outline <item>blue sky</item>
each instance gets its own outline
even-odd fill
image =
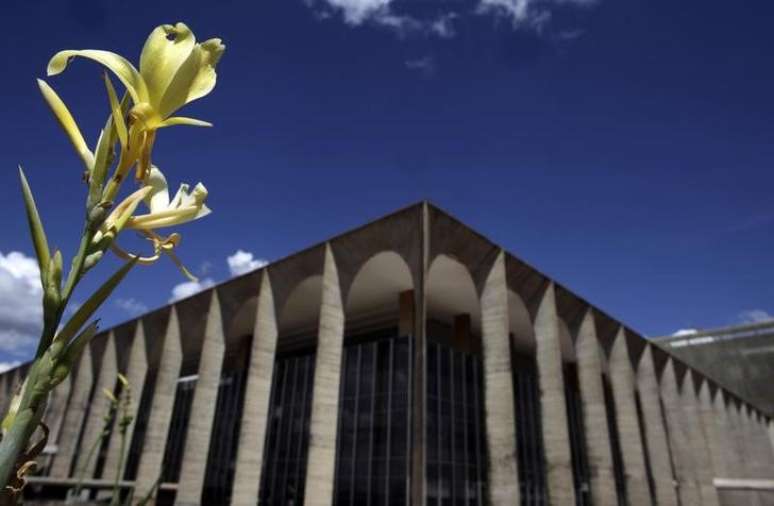
[[[0,307],[0,362],[23,359],[30,353],[35,315],[23,295],[31,290],[28,257],[31,253],[16,176],[17,163],[24,164],[53,244],[72,255],[79,230],[83,202],[79,163],[40,98],[34,78],[43,77],[48,58],[61,48],[111,49],[135,61],[147,35],[156,24],[185,21],[202,40],[217,35],[227,44],[214,93],[187,108],[184,114],[213,121],[215,129],[175,128],[161,132],[154,159],[173,181],[205,182],[214,214],[184,228],[180,256],[204,280],[219,281],[258,259],[275,259],[416,201],[427,198],[646,335],[661,335],[692,327],[706,328],[764,318],[774,313],[774,210],[771,197],[774,157],[773,4],[760,0],[733,3],[713,0],[288,0],[199,2],[53,1],[6,2],[3,12],[0,94],[4,100],[0,136]],[[107,325],[167,302],[182,279],[171,262],[135,270],[101,313]],[[106,102],[98,67],[83,60],[49,81],[66,101],[92,143],[106,115]],[[91,275],[92,281],[107,275],[116,263],[107,262]]]

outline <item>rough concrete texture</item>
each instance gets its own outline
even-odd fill
[[[709,449],[712,477],[725,477],[725,467],[723,453],[723,448],[720,435],[723,434],[719,427],[720,421],[716,415],[711,395],[709,383],[706,380],[701,382],[698,394],[698,405],[701,422]]]
[[[50,476],[63,478],[70,477],[70,470],[78,441],[85,419],[89,404],[89,398],[92,390],[93,370],[91,351],[90,346],[86,346],[80,358],[75,378],[72,385],[71,397],[61,427],[57,453],[52,458]]]
[[[337,268],[330,245],[326,244],[323,278],[322,297],[314,379],[310,432],[305,491],[305,506],[330,506],[333,502],[336,440],[338,421],[338,400],[344,328],[344,314]]]
[[[652,345],[648,344],[641,355],[637,370],[637,385],[640,396],[644,422],[644,428],[650,463],[654,479],[656,503],[660,506],[678,506],[678,496],[675,486],[675,478],[672,467],[672,461],[666,427],[664,425],[664,417],[662,413],[658,382],[652,354]]]
[[[232,506],[255,506],[258,501],[262,467],[263,452],[267,428],[271,388],[278,332],[273,294],[269,274],[264,270],[258,299],[256,319],[249,365],[237,457],[232,502]]]
[[[126,369],[123,373],[127,379],[131,393],[129,408],[129,412],[133,417],[135,421],[128,426],[125,438],[125,454],[127,453],[132,440],[133,433],[148,369],[148,360],[144,333],[142,321],[138,321],[132,340]],[[118,428],[114,427],[111,432],[102,476],[105,480],[112,478],[118,473],[122,478],[126,462],[126,455],[121,460],[121,438]]]
[[[602,378],[602,350],[597,336],[593,310],[589,309],[585,314],[578,332],[576,347],[580,392],[583,408],[583,416],[592,500],[595,506],[617,506],[613,465]]]
[[[698,482],[703,506],[718,506],[717,493],[713,483],[714,475],[709,447],[703,427],[693,374],[689,371],[684,375],[681,387],[681,394],[683,411],[687,421],[688,441],[692,450],[695,467],[695,475]]]
[[[71,390],[72,382],[72,378],[69,374],[60,384],[55,387],[50,396],[46,413],[44,417],[44,421],[48,426],[50,431],[49,434],[48,446],[57,445],[58,443]],[[52,458],[51,454],[43,459],[43,465],[44,469],[50,469]]]
[[[175,503],[179,506],[198,506],[201,501],[216,407],[225,349],[225,341],[219,299],[217,290],[213,290],[208,311],[204,337],[200,357],[197,381],[193,398],[184,449],[179,483]]]
[[[540,388],[540,400],[541,404],[548,493],[550,506],[562,506],[575,504],[575,494],[573,481],[564,385],[563,367],[560,343],[560,323],[557,313],[554,284],[550,282],[541,301],[535,320],[536,354]]]
[[[115,336],[112,332],[107,337],[102,359],[99,363],[97,378],[81,442],[77,452],[76,465],[74,472],[75,476],[94,477],[97,460],[97,453],[102,442],[102,433],[105,428],[105,420],[111,410],[110,401],[104,391],[114,392],[117,379],[118,367],[117,362]]]
[[[700,490],[695,474],[696,463],[694,461],[689,440],[690,425],[687,420],[682,408],[682,402],[678,388],[673,362],[670,358],[665,364],[660,383],[662,400],[668,429],[668,435],[674,463],[681,506],[701,506]]]
[[[160,360],[150,412],[137,471],[135,497],[145,497],[160,477],[171,417],[182,363],[182,352],[180,338],[180,330],[176,308],[172,306],[164,338]]]
[[[647,481],[647,472],[636,403],[634,372],[630,359],[625,332],[621,326],[616,336],[611,349],[609,366],[612,390],[615,404],[616,422],[618,430],[624,469],[627,499],[630,506],[646,506],[652,503],[649,487]]]
[[[504,254],[500,252],[487,279],[481,299],[482,319],[482,341],[484,368],[485,416],[489,479],[489,503],[493,506],[502,506],[519,503],[519,486],[517,470],[513,382],[512,378],[513,372],[510,352],[507,291]]]

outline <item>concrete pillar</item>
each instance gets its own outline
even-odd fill
[[[504,254],[501,250],[487,279],[481,299],[482,323],[482,342],[484,370],[485,416],[489,480],[489,503],[493,506],[502,506],[520,503],[516,448],[513,382],[513,370],[510,353],[508,299]]]
[[[254,506],[258,503],[265,440],[267,431],[270,397],[278,330],[272,287],[268,271],[264,269],[257,305],[257,311],[247,376],[242,419],[241,424],[232,499],[232,506]]]
[[[647,344],[640,359],[637,371],[637,385],[640,395],[649,459],[654,480],[656,503],[660,506],[678,506],[678,494],[675,487],[676,483],[673,471],[672,457],[662,411],[658,382],[654,364],[651,344]]]
[[[66,478],[70,476],[70,470],[81,430],[84,424],[93,382],[93,366],[90,346],[86,346],[82,352],[72,385],[71,396],[60,431],[58,449],[52,459],[50,475],[57,478]]]
[[[82,438],[78,451],[74,476],[78,477],[83,476],[87,478],[94,477],[98,452],[103,440],[103,432],[111,429],[105,426],[106,418],[110,412],[110,401],[103,391],[114,392],[117,379],[118,368],[114,333],[110,332],[107,337],[105,347],[100,365]]]
[[[700,490],[695,473],[695,467],[698,463],[694,462],[689,440],[690,428],[682,408],[682,401],[679,390],[673,360],[668,358],[661,376],[661,396],[668,429],[668,434],[674,462],[680,500],[682,506],[701,506]]]
[[[562,506],[574,504],[575,498],[570,449],[560,337],[560,324],[556,305],[554,283],[549,283],[541,301],[535,321],[536,355],[541,395],[540,397],[543,427],[543,434],[549,502],[550,506]]]
[[[135,498],[142,498],[146,496],[160,477],[162,470],[162,466],[177,388],[177,383],[180,375],[182,363],[182,351],[180,337],[180,329],[176,310],[173,304],[171,308],[166,331],[164,337],[162,350],[151,403],[149,417],[137,470],[135,494]]]
[[[700,398],[702,402],[702,414],[708,438],[712,435],[714,429],[714,436],[716,443],[711,450],[713,451],[712,460],[715,477],[722,478],[729,478],[731,475],[730,471],[736,465],[733,461],[735,455],[732,447],[729,443],[730,435],[730,430],[727,411],[723,393],[719,388],[716,392],[714,398],[712,398],[708,383],[706,381],[700,392]],[[705,386],[709,395],[710,409],[706,406],[707,399],[705,397]]]
[[[305,490],[305,506],[330,506],[333,502],[336,442],[338,422],[339,389],[345,318],[341,295],[338,271],[330,244],[326,244],[322,288],[322,297],[315,368],[310,427],[310,433]]]
[[[772,420],[769,420],[767,429],[768,435],[770,442],[771,446],[770,449],[774,454],[774,419],[770,419]],[[773,471],[774,470],[774,466],[772,466]]]
[[[0,374],[0,417],[5,418],[12,395],[10,381],[11,374],[10,370]]]
[[[693,455],[696,477],[698,481],[703,506],[718,506],[718,497],[713,482],[713,474],[711,455],[701,419],[701,415],[697,395],[696,385],[693,372],[689,370],[684,375],[681,388],[682,407],[688,423],[688,439]]]
[[[71,390],[72,381],[72,377],[68,375],[60,384],[55,387],[50,395],[44,421],[49,428],[48,447],[55,447],[58,442]],[[50,464],[54,455],[49,455],[44,460],[44,469],[50,470]]]
[[[138,415],[139,406],[145,384],[148,368],[148,361],[145,338],[142,320],[138,320],[129,352],[128,362],[124,374],[128,382],[131,393],[129,407],[129,412],[134,418],[133,422],[127,428],[125,439],[125,446],[123,459],[121,453],[121,439],[117,424],[111,433],[102,476],[103,479],[113,479],[117,473],[123,478],[126,461],[126,456],[129,451]]]
[[[761,444],[762,450],[765,456],[766,466],[767,471],[764,477],[766,479],[774,479],[774,448],[771,443],[770,422],[762,415],[759,424],[759,428],[761,436]]]
[[[198,506],[201,502],[211,438],[214,422],[225,348],[225,338],[217,290],[213,289],[210,303],[199,361],[198,378],[195,389],[187,431],[176,500],[177,506]]]
[[[586,450],[590,476],[592,501],[595,506],[617,506],[617,501],[610,438],[607,422],[607,414],[602,379],[602,351],[597,336],[593,310],[589,308],[583,318],[576,341],[576,348],[579,384],[582,403]]]
[[[616,421],[619,435],[626,487],[627,502],[631,506],[646,506],[652,504],[647,477],[647,470],[635,395],[635,383],[633,367],[631,361],[624,329],[620,327],[611,348],[609,364],[611,383],[615,405]]]

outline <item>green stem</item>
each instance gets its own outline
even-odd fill
[[[16,463],[18,456],[25,448],[29,438],[39,422],[40,416],[36,416],[35,410],[25,409],[18,412],[10,429],[0,443],[0,481],[3,485],[1,496],[7,494],[6,486],[9,482],[11,475],[16,467]]]
[[[103,441],[104,437],[104,430],[100,435],[94,442],[88,452],[87,457],[82,467],[79,472],[78,479],[74,492],[74,494],[77,498],[80,495],[89,465],[95,454],[97,450],[101,445]]]
[[[114,479],[113,492],[110,505],[113,506],[118,506],[120,503],[120,491],[119,484],[124,464],[126,447],[126,431],[121,429],[120,436],[120,443],[119,458]]]

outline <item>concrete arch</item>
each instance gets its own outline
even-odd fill
[[[481,311],[478,294],[472,275],[465,265],[450,256],[440,254],[433,261],[428,271],[427,284],[427,295],[428,317],[437,319],[444,323],[453,324],[455,317],[466,314],[470,316],[471,329],[476,335],[480,335],[481,329]]]
[[[384,316],[392,317],[399,313],[399,294],[414,288],[413,278],[409,265],[401,255],[394,251],[381,251],[373,255],[365,262],[361,266],[354,277],[348,291],[345,304],[345,312],[348,320],[359,320]]]
[[[232,345],[234,340],[238,339],[247,335],[252,335],[254,330],[256,316],[258,304],[258,297],[254,296],[245,301],[236,311],[230,321],[224,323],[225,337],[227,346]]]
[[[574,363],[576,359],[575,345],[568,324],[560,317],[558,317],[559,331],[559,341],[562,359],[563,362],[568,363]]]
[[[534,354],[536,343],[534,329],[531,316],[525,303],[520,295],[509,289],[508,298],[509,334],[510,332],[512,346],[515,351],[531,355]]]
[[[312,275],[302,280],[291,290],[279,312],[278,327],[281,336],[308,332],[313,334],[317,331],[320,314],[320,309],[323,281],[322,275]]]

